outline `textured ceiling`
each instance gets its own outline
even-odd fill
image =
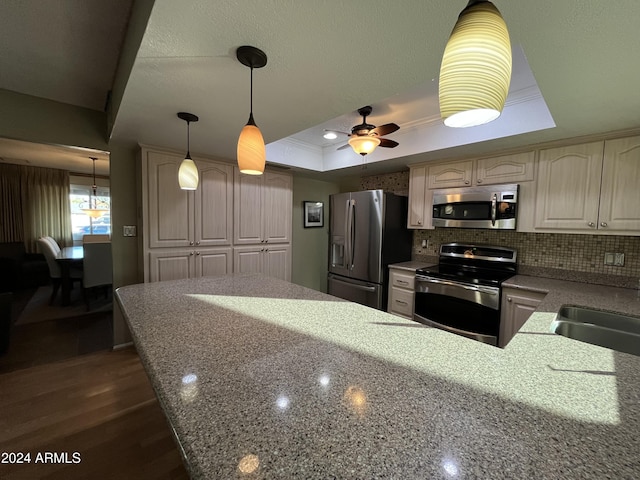
[[[467,0],[405,0],[395,3],[379,0],[324,1],[262,0],[192,0],[188,2],[156,0],[111,133],[117,141],[161,145],[177,149],[185,149],[185,124],[175,114],[183,110],[197,114],[201,121],[191,127],[191,151],[234,160],[237,137],[249,113],[249,70],[235,60],[235,48],[248,44],[264,49],[269,58],[267,66],[254,72],[254,114],[267,143],[272,143],[350,113],[366,104],[374,105],[375,123],[397,122],[408,126],[432,117],[431,111],[422,114],[422,118],[401,118],[392,99],[437,78],[441,56],[451,28]],[[475,154],[575,136],[640,127],[640,64],[637,60],[640,42],[636,24],[640,16],[640,3],[636,0],[603,0],[514,2],[495,0],[510,30],[512,43],[521,47],[556,127],[458,147],[448,146],[374,164],[370,172],[395,169],[408,163],[467,154]],[[4,0],[0,5],[0,87],[101,110],[112,78],[131,1],[67,0]],[[354,167],[324,174],[326,178],[358,172]],[[347,129],[350,122],[344,121],[340,128]],[[520,117],[508,120],[519,124]]]

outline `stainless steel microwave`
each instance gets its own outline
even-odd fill
[[[432,224],[436,227],[447,227],[493,229],[504,229],[515,230],[516,226],[518,192],[519,186],[514,184],[474,187],[469,187],[433,190],[433,205]]]

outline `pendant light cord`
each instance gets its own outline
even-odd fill
[[[250,71],[251,69],[250,80],[250,115],[252,116],[253,95],[253,66],[251,66]]]
[[[190,121],[187,120],[187,154],[185,158],[186,159],[191,159],[190,152]]]

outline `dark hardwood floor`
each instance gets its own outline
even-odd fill
[[[0,374],[0,452],[22,452],[31,454],[31,464],[0,464],[0,479],[184,479],[188,478],[164,417],[138,357],[133,348],[113,352],[109,351],[76,356],[72,358]],[[46,452],[66,453],[71,462],[75,451],[79,454],[79,463],[36,463],[37,454]]]

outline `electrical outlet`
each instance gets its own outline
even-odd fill
[[[615,257],[614,264],[616,266],[624,266],[624,253],[615,253]]]
[[[128,237],[135,237],[136,235],[136,226],[123,226],[123,236]]]
[[[604,260],[604,265],[609,266],[610,266],[614,265],[615,258],[615,254],[613,253],[605,253]]]

